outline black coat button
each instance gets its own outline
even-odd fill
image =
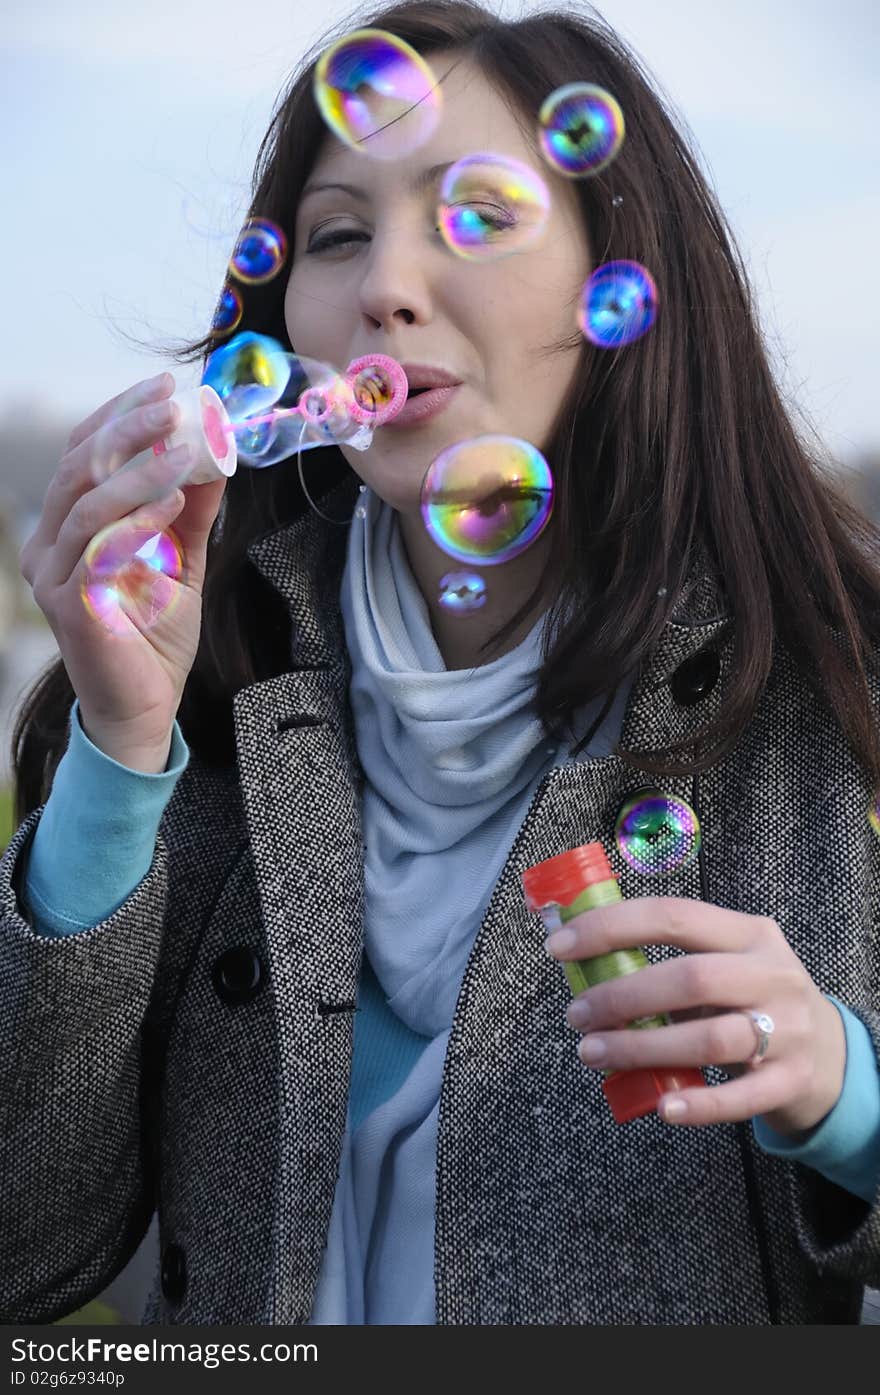
[[[232,1004],[238,1004],[252,999],[260,989],[265,978],[260,957],[248,945],[239,945],[227,950],[215,960],[212,970],[212,979],[215,990],[222,1001]]]
[[[161,1286],[162,1292],[166,1299],[175,1304],[179,1303],[183,1297],[186,1286],[186,1269],[184,1251],[180,1246],[172,1243],[167,1245],[162,1253],[161,1274]]]
[[[670,686],[674,700],[681,705],[691,706],[705,699],[715,686],[720,675],[720,656],[716,650],[705,650],[694,655],[682,663],[674,672],[670,680]]]

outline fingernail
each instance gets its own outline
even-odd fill
[[[565,952],[575,947],[577,943],[577,936],[571,929],[562,929],[556,931],[544,941],[544,948],[548,953]]]
[[[591,1011],[587,1002],[576,1000],[570,1004],[566,1010],[566,1017],[569,1024],[574,1028],[582,1028],[588,1026],[591,1016]]]
[[[170,402],[164,402],[147,408],[144,415],[144,418],[147,424],[152,427],[160,427],[170,423],[172,419],[172,410]]]
[[[584,1037],[578,1045],[578,1054],[581,1060],[586,1063],[593,1063],[603,1060],[607,1054],[607,1048],[603,1039],[594,1037]]]
[[[674,1099],[665,1105],[663,1111],[663,1119],[669,1121],[675,1121],[684,1117],[687,1112],[687,1105],[682,1099]]]

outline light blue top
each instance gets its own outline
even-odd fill
[[[360,1154],[351,1151],[351,1168],[341,1173],[314,1321],[363,1322],[433,1322],[428,1308],[433,1296],[433,1236],[422,1223],[431,1209],[434,1183],[430,1147],[436,1138],[436,1105],[396,1148],[393,1167],[381,1169],[395,1112],[431,1098],[429,1086],[441,1067],[447,1032],[430,1037],[411,1030],[389,1006],[366,954],[358,1000],[347,1134],[358,1141]],[[32,843],[24,887],[30,918],[37,932],[46,936],[74,934],[105,919],[126,900],[150,868],[160,819],[190,755],[177,722],[165,772],[153,775],[130,771],[99,751],[82,731],[77,701],[71,708],[69,741]],[[764,1151],[803,1163],[870,1203],[880,1187],[880,1070],[866,1026],[847,1007],[831,997],[841,1014],[846,1030],[847,1059],[843,1088],[835,1107],[813,1130],[796,1142],[775,1133],[758,1118],[752,1121],[755,1138]],[[362,1249],[364,1295],[353,1292],[349,1260],[341,1258],[363,1239],[345,1230],[368,1194],[380,1241]],[[392,1263],[403,1252],[407,1264]],[[411,1213],[413,1234],[405,1225]]]

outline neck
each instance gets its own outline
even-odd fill
[[[457,562],[436,545],[426,530],[419,508],[412,512],[398,511],[398,521],[410,569],[425,599],[435,640],[448,670],[476,668],[491,662],[516,648],[534,627],[547,602],[543,598],[497,648],[481,652],[481,646],[512,617],[537,586],[549,556],[552,524],[519,556],[499,565],[470,567]],[[439,602],[440,582],[444,574],[454,570],[471,571],[485,580],[486,600],[478,610],[464,615],[446,610]]]

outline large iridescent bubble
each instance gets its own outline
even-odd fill
[[[700,828],[696,813],[684,799],[655,789],[641,789],[630,796],[621,807],[615,826],[615,840],[622,857],[635,870],[645,875],[667,875],[684,867],[698,854],[701,840]]]
[[[547,97],[540,108],[538,119],[538,138],[542,153],[554,170],[570,179],[595,175],[606,167],[618,154],[624,140],[625,128],[623,113],[615,98],[602,87],[583,82],[574,82],[558,88]]]
[[[313,82],[315,101],[329,129],[348,146],[379,161],[392,161],[421,147],[436,130],[441,110],[441,90],[429,65],[409,44],[383,29],[365,28],[352,32],[326,49],[316,65]]]
[[[246,222],[237,239],[229,264],[229,273],[245,284],[261,284],[271,280],[281,271],[287,256],[287,239],[282,229],[270,220],[254,216]]]
[[[490,153],[479,153],[465,156],[447,170],[441,186],[437,212],[440,231],[447,246],[460,257],[470,260],[496,259],[522,251],[536,242],[546,227],[551,205],[549,192],[542,177],[527,165],[511,157]]]
[[[488,435],[456,443],[439,454],[425,473],[420,495],[421,512],[427,530],[439,547],[456,560],[472,565],[495,565],[511,560],[529,547],[546,527],[552,512],[554,486],[550,469],[541,452],[527,441],[506,435]]]
[[[602,264],[592,274],[583,288],[577,314],[578,326],[589,341],[601,348],[618,348],[634,342],[647,332],[655,322],[658,302],[656,283],[645,267],[632,260],[619,260]]]
[[[184,578],[184,552],[173,528],[166,524],[163,529],[123,518],[106,526],[92,538],[83,556],[85,576],[81,591],[82,600],[89,614],[117,638],[128,638],[150,629],[179,602]]]

